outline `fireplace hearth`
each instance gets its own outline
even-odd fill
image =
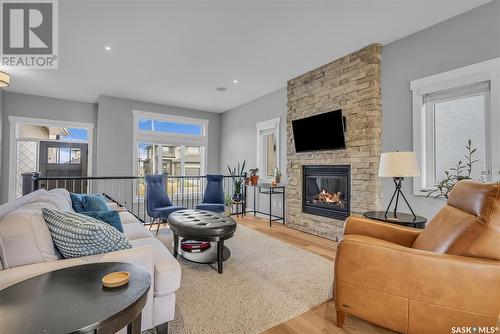
[[[319,166],[303,166],[303,199],[302,206],[303,212],[342,220],[346,219],[350,213],[350,166],[346,165],[323,165]]]

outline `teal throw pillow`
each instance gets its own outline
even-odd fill
[[[70,195],[72,202],[72,206],[75,212],[79,213],[93,211],[110,211],[109,207],[108,209],[106,198],[101,194],[95,194],[91,195],[71,193]]]
[[[81,212],[85,211],[83,207],[83,196],[85,196],[85,194],[70,193],[70,197],[72,202],[72,206],[75,212]]]
[[[83,207],[86,212],[91,211],[110,211],[109,207],[108,209],[106,198],[101,194],[95,194],[93,195],[87,195],[83,196],[83,202],[82,200]]]
[[[87,216],[95,218],[108,224],[112,226],[122,233],[124,232],[119,214],[118,212],[113,210],[114,211],[93,211],[81,212],[81,214],[83,214]]]

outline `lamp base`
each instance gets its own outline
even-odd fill
[[[389,218],[391,218],[391,220],[397,220],[397,210],[399,201],[399,197],[401,196],[410,210],[415,220],[417,217],[414,212],[406,198],[401,190],[402,185],[403,177],[394,177],[393,180],[395,185],[395,189],[392,196],[387,208],[385,212],[385,217],[387,218],[388,213],[390,210],[391,205],[395,197],[395,204],[393,212],[393,216]]]

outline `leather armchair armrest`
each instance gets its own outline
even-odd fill
[[[365,236],[355,235],[346,235],[338,246],[335,268],[335,279],[344,282],[389,295],[395,295],[416,302],[452,309],[498,316],[500,301],[500,262],[495,260],[491,260],[436,253],[405,247],[389,242]]]
[[[363,235],[395,243],[402,246],[411,247],[421,231],[420,229],[411,228],[393,224],[381,222],[374,220],[356,216],[351,216],[346,220],[343,235]]]

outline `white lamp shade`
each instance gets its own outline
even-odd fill
[[[380,161],[378,176],[381,177],[409,177],[420,176],[420,172],[415,153],[413,152],[388,152],[381,154]]]
[[[4,88],[9,86],[10,82],[10,78],[9,74],[6,73],[2,71],[0,71],[0,88]]]

